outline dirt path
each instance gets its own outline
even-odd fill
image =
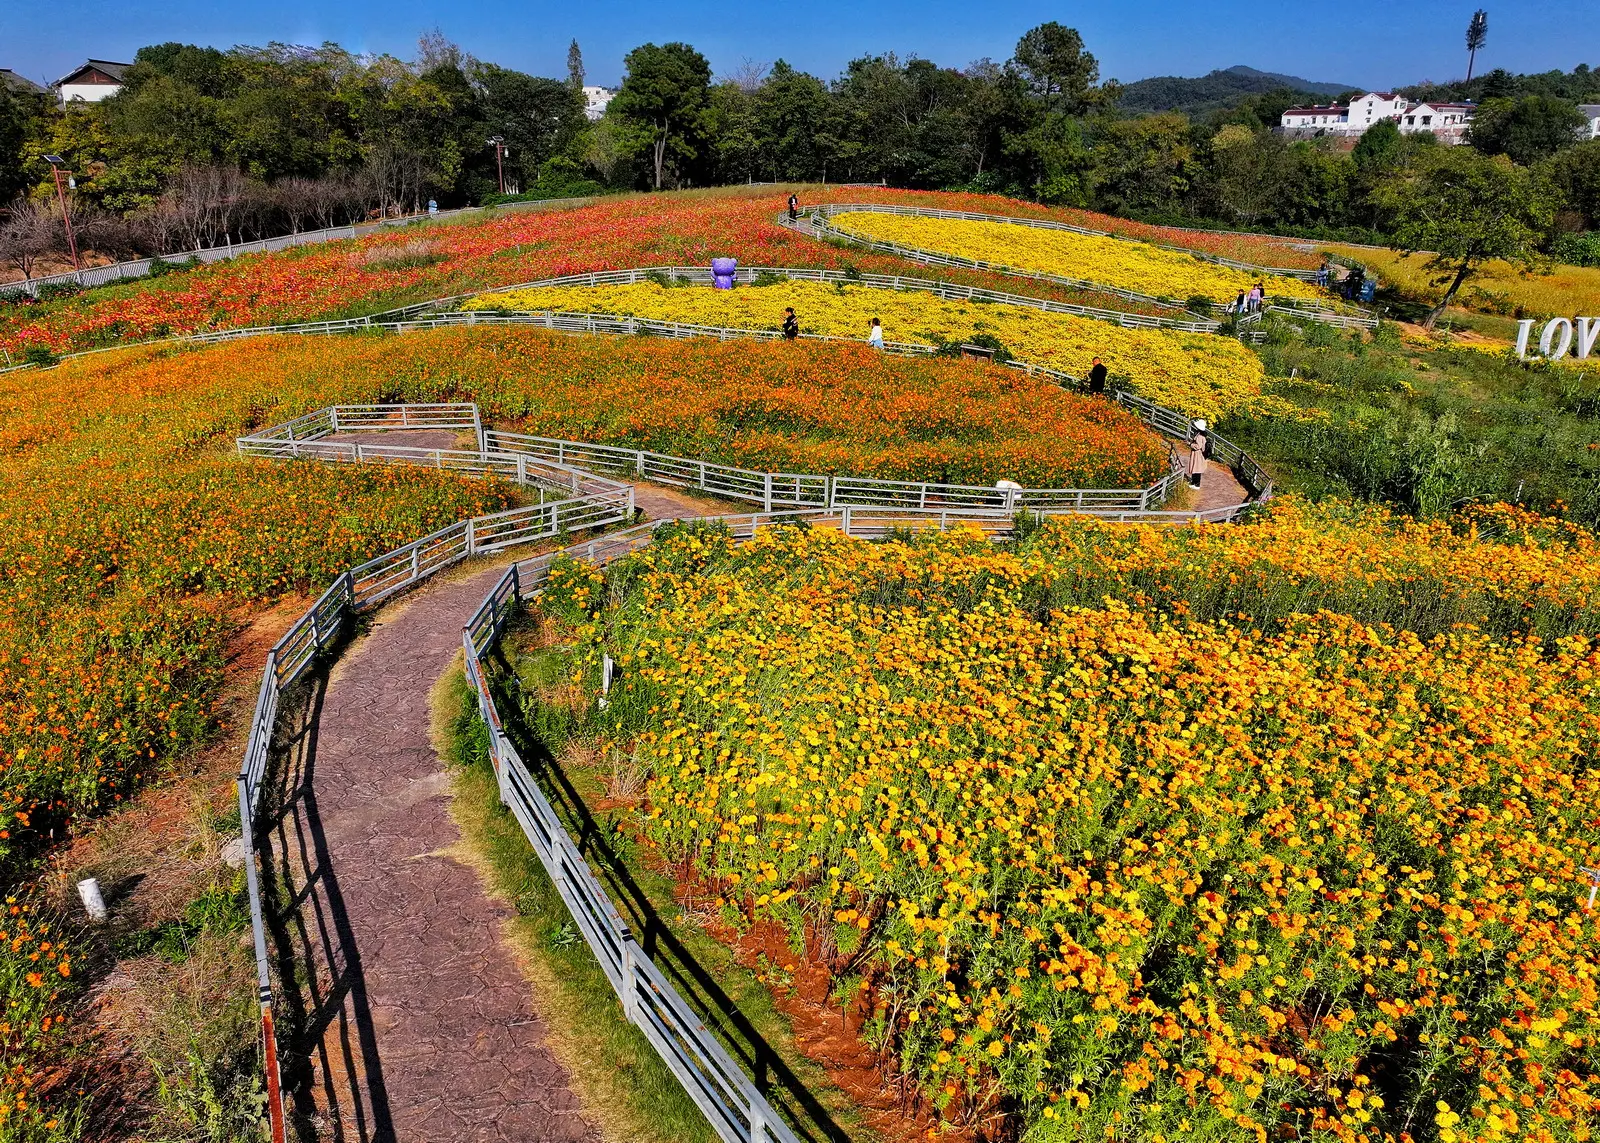
[[[572,1141],[596,1139],[551,1051],[528,982],[498,938],[508,909],[486,896],[475,872],[451,856],[462,839],[448,812],[449,778],[431,740],[429,690],[460,649],[461,629],[503,570],[503,562],[428,586],[387,609],[344,651],[321,691],[313,690],[290,716],[287,748],[279,761],[284,809],[272,839],[273,939],[284,989],[280,1022],[300,1051],[287,1061],[298,1137],[353,1143],[479,1141]],[[637,502],[651,518],[706,515],[718,506],[671,490],[641,484]]]

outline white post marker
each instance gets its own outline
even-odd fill
[[[80,896],[90,920],[95,923],[102,923],[107,920],[108,912],[97,879],[92,877],[78,882],[77,886]]]

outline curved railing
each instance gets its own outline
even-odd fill
[[[1000,303],[1101,320],[1131,328],[1156,328],[1192,332],[1215,332],[1220,323],[1203,319],[1183,320],[1075,304],[905,275],[887,275],[825,269],[751,266],[737,268],[733,280],[748,285],[764,275],[778,275],[792,281],[838,283],[904,291],[911,290],[934,294],[942,299]],[[473,297],[488,297],[505,292],[550,287],[632,285],[658,280],[664,276],[671,280],[711,286],[713,276],[707,267],[665,266],[578,274],[489,289]],[[441,299],[440,306],[463,299]]]
[[[237,785],[242,831],[253,852],[258,838],[257,822],[281,696],[307,673],[362,612],[471,557],[576,532],[630,521],[634,514],[633,487],[585,473],[557,471],[554,466],[540,465],[522,473],[524,483],[562,494],[562,499],[463,520],[344,571],[268,652]],[[272,1143],[284,1143],[286,1135],[274,1017],[274,993],[266,940],[266,924],[255,860],[246,860],[245,869],[256,965]],[[432,411],[456,411],[431,417],[435,428],[463,420],[462,409],[477,417],[474,406],[431,406]],[[241,439],[241,454],[263,456],[295,455],[293,442],[284,441],[289,451],[248,448]],[[368,454],[360,460],[415,463],[416,459]],[[301,453],[323,459],[347,459],[326,451]],[[573,477],[582,475],[585,488],[578,492]]]
[[[1319,271],[1301,268],[1261,266],[1169,243],[1150,242],[1145,240],[1048,220],[887,204],[826,204],[801,208],[801,213],[819,212],[826,216],[845,213],[884,213],[908,216],[1002,223],[1067,232],[1147,245],[1191,256],[1197,259],[1250,273],[1288,277],[1315,282]]]

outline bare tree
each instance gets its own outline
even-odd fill
[[[770,69],[769,64],[744,57],[739,65],[726,74],[718,78],[717,82],[731,84],[748,94],[752,94],[760,89]]]
[[[64,233],[59,213],[43,203],[20,197],[11,205],[8,216],[0,225],[0,261],[21,271],[26,279],[32,279],[35,265],[40,259],[65,252]]]

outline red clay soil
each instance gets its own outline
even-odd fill
[[[930,1139],[961,1143],[972,1143],[984,1137],[946,1120],[923,1098],[912,1081],[897,1079],[881,1056],[861,1036],[862,1029],[873,1008],[865,992],[842,1010],[831,998],[832,978],[826,965],[817,957],[814,942],[808,942],[807,956],[795,956],[783,928],[771,922],[759,922],[742,933],[721,923],[704,924],[705,932],[732,950],[741,966],[756,972],[775,965],[790,975],[788,986],[767,982],[777,1008],[789,1019],[797,1047],[824,1069],[830,1081],[862,1108],[867,1126],[890,1143],[910,1143]],[[680,900],[705,887],[679,883]]]

